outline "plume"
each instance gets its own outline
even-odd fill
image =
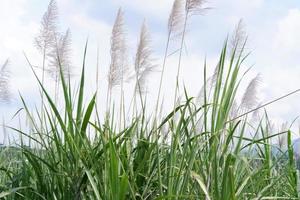
[[[72,76],[71,75],[71,42],[72,44],[71,37],[71,33],[69,29],[64,33],[66,34],[59,35],[59,37],[56,42],[56,48],[52,48],[51,52],[49,54],[50,61],[49,62],[49,67],[50,67],[48,71],[51,77],[56,79],[59,75],[60,71],[60,65],[61,67],[63,72],[66,77]]]
[[[257,76],[252,79],[247,87],[247,88],[242,98],[241,105],[239,106],[243,109],[251,109],[258,105],[257,91],[258,89],[259,83],[261,82],[261,78],[259,74]]]
[[[268,136],[269,136],[275,133],[275,125],[272,121],[268,120],[267,124],[268,122],[266,129],[266,135],[263,137]]]
[[[206,85],[207,99],[208,101],[210,97],[216,84],[218,76],[219,64],[215,67],[212,77],[211,75],[206,81]],[[205,91],[204,85],[203,85],[200,90],[196,99],[196,102],[200,104],[201,105],[205,104],[204,103],[204,89]]]
[[[287,135],[285,134],[280,134],[278,137],[278,144],[280,149],[283,150],[284,150],[284,147],[285,149],[287,143],[286,141],[287,137],[286,139]],[[280,132],[286,132],[288,129],[288,123],[286,122],[282,124],[281,127]]]
[[[201,14],[208,8],[203,7],[206,2],[206,0],[186,0],[185,11],[186,9],[186,15],[194,15]]]
[[[9,64],[9,60],[7,59],[2,66],[0,70],[0,100],[3,102],[9,102],[11,97],[11,95],[9,87],[10,71],[7,69]]]
[[[123,12],[120,7],[112,30],[111,43],[111,48],[110,52],[111,58],[111,62],[108,75],[108,82],[109,90],[118,85],[121,85],[124,79],[124,75],[127,73],[126,58],[126,40],[124,30],[124,16]]]
[[[43,16],[41,23],[41,26],[39,34],[35,39],[35,44],[38,50],[43,53],[48,48],[49,48],[55,44],[57,33],[57,28],[58,10],[57,5],[55,0],[51,0],[48,6],[48,8],[46,12]]]
[[[141,29],[139,41],[136,54],[135,65],[136,81],[136,92],[138,92],[141,94],[143,94],[147,92],[146,83],[147,78],[153,71],[156,66],[152,63],[152,51],[150,47],[150,36],[145,21],[144,21]]]
[[[242,19],[240,19],[236,27],[233,35],[231,39],[230,44],[231,53],[233,54],[234,51],[236,51],[236,54],[239,55],[243,51],[247,36],[246,33],[245,29],[245,25]]]
[[[183,1],[181,0],[175,0],[173,4],[173,6],[169,17],[168,24],[168,30],[171,35],[172,32],[176,34],[182,30],[182,28],[184,21],[183,22],[184,16],[184,12]]]
[[[234,100],[230,108],[229,117],[231,119],[232,119],[238,116],[239,112],[238,114],[238,105],[236,101]]]
[[[255,122],[259,122],[261,119],[261,110],[260,109],[256,109],[254,112],[253,110],[252,117],[251,121]],[[258,107],[259,107],[263,104],[261,103],[260,103],[255,106]]]

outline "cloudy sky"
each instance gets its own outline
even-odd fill
[[[209,70],[213,69],[216,64],[220,50],[227,35],[231,33],[240,19],[243,19],[249,39],[247,47],[251,54],[245,65],[245,69],[253,65],[252,71],[248,75],[243,86],[257,74],[261,74],[262,82],[260,86],[259,101],[263,103],[285,94],[296,89],[300,88],[300,2],[296,0],[275,1],[259,0],[210,0],[207,4],[211,9],[201,16],[196,16],[188,23],[188,34],[186,38],[186,50],[183,56],[182,79],[191,95],[195,97],[202,85],[203,60],[207,57]],[[87,73],[88,79],[87,86],[89,93],[95,90],[97,45],[99,49],[99,55],[100,71],[98,75],[100,79],[100,101],[104,106],[105,100],[106,77],[109,64],[109,46],[111,30],[118,8],[122,7],[125,13],[126,31],[129,49],[129,63],[133,63],[135,51],[137,44],[140,26],[145,18],[151,32],[153,49],[158,67],[161,62],[167,34],[166,28],[168,16],[173,2],[172,0],[114,0],[110,1],[102,0],[57,0],[59,11],[59,25],[61,32],[70,27],[72,35],[72,63],[75,73],[75,78],[79,74],[85,41],[89,38],[89,43],[87,61]],[[39,30],[41,18],[46,9],[49,2],[45,0],[0,0],[0,62],[4,62],[8,57],[10,61],[12,101],[8,104],[0,103],[0,113],[6,123],[15,124],[14,119],[10,119],[21,106],[19,92],[32,108],[40,102],[36,81],[24,57],[24,51],[33,65],[41,66],[42,58],[33,45],[33,41]],[[290,122],[300,114],[299,95],[295,95],[267,107],[271,120],[281,123],[286,121]],[[175,54],[168,59],[166,75],[163,93],[167,102],[172,100],[175,80],[177,58]],[[150,90],[148,96],[155,96],[159,74],[155,73],[148,82]],[[48,89],[52,90],[53,81],[48,78],[46,82]],[[166,107],[170,106],[166,103]]]

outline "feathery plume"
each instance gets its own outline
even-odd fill
[[[254,111],[253,111],[251,119],[252,122],[259,122],[261,119],[261,111],[262,110],[258,109]],[[259,103],[256,107],[260,107],[262,104],[263,103]]]
[[[242,98],[240,107],[243,109],[251,109],[258,105],[258,101],[257,94],[258,86],[261,81],[261,78],[259,74],[251,80]]]
[[[216,84],[218,76],[219,65],[217,65],[214,70],[213,75],[209,77],[206,81],[206,85],[207,99],[208,101],[214,88]],[[196,100],[197,103],[200,103],[200,105],[203,105],[204,101],[204,89],[205,91],[204,85],[203,85],[199,92],[197,97]]]
[[[275,126],[274,122],[273,122],[269,120],[268,119],[266,130],[266,135],[264,136],[268,136],[271,135],[275,133]]]
[[[7,68],[9,64],[9,59],[7,59],[2,66],[0,70],[0,100],[3,102],[9,102],[11,97],[11,95],[9,87],[10,72]]]
[[[206,2],[206,0],[186,0],[185,11],[186,9],[186,14],[189,15],[193,15],[202,14],[205,9],[208,9],[203,7],[203,6]]]
[[[35,45],[38,50],[39,50],[43,57],[42,70],[42,83],[44,86],[45,74],[46,70],[47,72],[46,66],[47,54],[49,54],[51,50],[51,48],[55,47],[57,38],[57,28],[58,10],[57,5],[55,0],[51,0],[49,4],[46,12],[45,12],[41,21],[41,26],[39,34],[35,39]],[[44,96],[43,92],[41,98],[42,98],[41,107],[43,113]]]
[[[234,119],[237,115],[238,117],[239,112],[238,111],[238,105],[236,101],[234,100],[230,108],[229,114],[229,118],[232,119]]]
[[[204,89],[205,89],[203,85],[198,93],[197,97],[196,98],[196,103],[202,105],[203,105],[204,99]]]
[[[160,78],[158,93],[157,98],[155,113],[155,117],[156,117],[158,110],[161,92],[162,87],[163,83],[163,79],[166,65],[166,61],[168,56],[169,47],[171,38],[174,34],[175,37],[180,34],[183,33],[182,30],[182,28],[184,24],[184,13],[183,0],[174,0],[171,12],[169,16],[168,23],[168,33],[166,46],[164,56],[161,73]]]
[[[51,77],[55,79],[55,80],[59,77],[60,69],[61,66],[62,70],[63,74],[64,72],[64,76],[68,77],[71,76],[71,63],[70,59],[71,55],[71,33],[69,29],[68,28],[64,35],[59,35],[59,37],[57,40],[56,44],[56,48],[53,48],[49,54],[50,60],[49,66],[50,68],[48,71]]]
[[[39,35],[35,38],[35,44],[38,50],[43,53],[48,48],[54,45],[55,45],[56,38],[57,34],[57,28],[58,10],[57,5],[55,0],[51,0],[48,6],[48,8],[46,12],[43,16],[41,23],[41,27]]]
[[[287,145],[286,139],[287,141],[287,136],[286,134],[282,134],[278,136],[278,144],[280,149],[283,150],[284,150],[285,147],[286,149],[286,143]],[[288,129],[288,123],[286,122],[284,123],[282,123],[280,130],[281,133],[287,131]]]
[[[111,48],[110,52],[111,56],[111,62],[108,77],[108,81],[109,89],[112,89],[114,86],[121,85],[124,79],[125,72],[126,74],[127,72],[126,59],[125,52],[126,54],[126,42],[124,31],[124,16],[123,12],[120,7],[113,27],[111,39]]]
[[[183,1],[181,0],[175,0],[173,4],[173,6],[169,17],[168,24],[168,30],[170,35],[173,31],[173,33],[177,33],[180,32],[184,23],[183,19],[184,19]]]
[[[154,69],[156,67],[152,62],[152,55],[151,57],[152,52],[150,46],[150,37],[145,21],[144,21],[141,29],[139,42],[136,54],[135,64],[136,82],[136,92],[143,94],[147,92],[146,84],[146,80],[147,78]]]
[[[181,42],[179,50],[178,64],[177,68],[176,83],[175,95],[174,102],[175,100],[179,89],[179,81],[180,71],[181,67],[182,55],[184,44],[186,32],[187,24],[189,15],[199,14],[204,10],[203,5],[205,2],[205,0],[186,0],[185,8],[185,12],[184,19],[183,28],[181,36]],[[175,101],[174,103],[175,106]]]
[[[230,46],[231,53],[232,55],[235,50],[237,55],[238,55],[243,51],[245,42],[247,37],[245,29],[245,25],[242,19],[240,19],[236,27],[233,35],[231,39]]]

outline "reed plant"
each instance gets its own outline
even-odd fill
[[[288,128],[279,132],[272,130],[267,113],[262,112],[253,120],[252,113],[281,98],[259,105],[256,98],[256,92],[259,81],[259,75],[250,82],[240,102],[237,97],[241,83],[248,70],[242,67],[249,54],[245,51],[246,37],[242,36],[239,25],[231,43],[227,38],[221,48],[218,62],[212,75],[207,74],[207,62],[203,63],[203,86],[197,98],[191,97],[182,85],[182,98],[167,114],[158,115],[165,66],[168,56],[170,39],[177,31],[179,20],[183,20],[184,24],[189,16],[202,10],[203,1],[175,1],[169,20],[166,50],[163,61],[158,95],[153,115],[149,116],[146,111],[147,103],[145,96],[146,88],[145,80],[156,65],[152,61],[149,35],[144,23],[142,27],[135,62],[134,89],[132,109],[126,117],[123,83],[126,77],[125,46],[125,38],[123,30],[123,13],[120,8],[112,33],[111,44],[111,62],[108,74],[108,87],[105,118],[101,120],[102,113],[98,113],[98,101],[96,97],[101,91],[96,90],[86,103],[85,85],[86,59],[88,43],[84,46],[82,71],[80,76],[78,92],[73,92],[70,77],[66,75],[64,56],[57,49],[55,59],[58,64],[62,106],[56,104],[56,98],[49,94],[44,84],[44,74],[41,79],[28,59],[28,63],[42,92],[42,111],[38,109],[33,113],[21,95],[20,98],[32,128],[28,131],[13,127],[8,127],[21,135],[23,139],[17,146],[2,147],[0,153],[0,199],[56,199],[96,199],[100,200],[193,199],[217,200],[262,199],[299,199],[298,183],[299,177],[295,162],[291,132]],[[275,155],[271,140],[278,136],[286,138],[287,150]],[[113,87],[120,87],[120,109],[114,108]],[[180,69],[182,53],[182,43],[179,52],[179,62],[174,103],[176,102],[179,85],[178,77]],[[185,32],[179,31],[183,41]],[[181,13],[187,12],[182,17]]]

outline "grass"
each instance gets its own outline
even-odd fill
[[[232,55],[232,60],[227,67],[225,60],[227,48],[226,42],[221,53],[218,69],[218,76],[211,100],[204,94],[204,105],[197,106],[193,98],[189,98],[186,91],[185,101],[163,119],[159,121],[158,126],[151,125],[151,119],[146,119],[143,112],[131,119],[124,130],[119,131],[115,124],[114,117],[106,118],[104,122],[100,121],[96,111],[95,94],[84,106],[84,78],[85,67],[83,66],[79,91],[76,100],[71,92],[70,87],[61,74],[63,94],[65,105],[63,111],[58,108],[37,77],[38,81],[48,103],[44,106],[45,116],[35,118],[29,111],[23,98],[24,108],[34,128],[30,133],[25,133],[20,130],[14,129],[25,137],[29,137],[36,148],[30,148],[24,145],[17,147],[4,147],[1,151],[1,191],[0,196],[7,199],[170,199],[277,199],[298,199],[297,183],[298,177],[295,165],[291,140],[291,132],[287,131],[288,160],[285,156],[277,157],[272,156],[270,139],[279,134],[270,132],[267,116],[262,119],[256,129],[250,126],[246,117],[230,121],[229,113],[239,84],[238,74],[243,58]],[[246,138],[246,130],[257,136],[253,138]],[[96,121],[91,117],[96,115]],[[39,126],[43,120],[43,127]],[[204,126],[199,128],[198,123]],[[90,138],[92,132],[94,137]],[[174,114],[178,114],[175,119]]]
[[[16,147],[2,147],[0,153],[0,199],[67,199],[103,199],[107,200],[186,199],[224,200],[255,199],[299,199],[298,182],[299,178],[294,158],[290,129],[279,133],[272,131],[269,118],[265,112],[259,120],[253,121],[250,115],[253,111],[240,108],[235,112],[236,96],[244,76],[242,66],[247,57],[243,51],[244,45],[239,49],[240,44],[236,44],[233,49],[229,49],[227,39],[221,51],[217,67],[215,71],[213,85],[208,81],[206,61],[203,67],[204,84],[200,102],[188,95],[188,91],[184,90],[184,100],[161,119],[156,114],[149,118],[146,112],[147,102],[141,97],[141,110],[135,105],[130,120],[118,120],[123,111],[118,112],[112,107],[102,122],[98,110],[96,93],[85,103],[85,59],[88,45],[85,46],[82,70],[78,92],[74,94],[69,79],[64,76],[63,67],[60,63],[60,84],[64,106],[58,107],[55,99],[48,93],[39,77],[33,72],[42,91],[43,100],[42,111],[31,112],[22,96],[20,97],[32,128],[27,132],[13,127],[9,127],[19,133],[23,139]],[[287,139],[287,151],[274,156],[271,139],[283,134]]]

